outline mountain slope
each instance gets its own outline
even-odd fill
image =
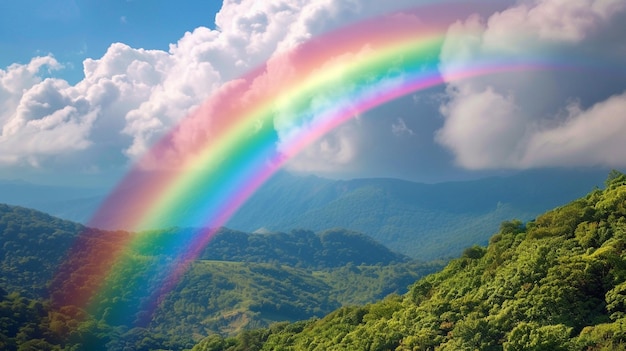
[[[187,336],[197,341],[207,334],[233,335],[244,330],[269,326],[277,322],[304,320],[313,317],[321,317],[342,306],[366,303],[378,300],[392,293],[404,293],[416,279],[440,269],[440,265],[411,262],[380,266],[352,265],[330,269],[314,270],[299,268],[272,263],[253,263],[199,260],[193,263],[185,277],[165,299],[156,312],[148,328],[158,334]]]
[[[505,222],[486,248],[477,246],[466,249],[462,257],[453,261],[440,272],[428,276],[416,282],[405,296],[391,296],[382,301],[360,307],[344,307],[320,319],[276,326],[267,330],[227,339],[210,336],[193,350],[235,350],[245,338],[256,337],[247,344],[259,345],[249,350],[540,350],[626,350],[626,333],[623,326],[626,321],[626,175],[612,172],[605,191],[596,190],[584,197],[548,212],[525,224],[519,221]]]
[[[63,259],[64,254],[83,227],[78,224],[56,218],[38,211],[19,207],[0,204],[0,237],[2,241],[0,248],[0,286],[10,291],[19,292],[29,297],[44,297],[46,283],[50,280],[59,263]]]

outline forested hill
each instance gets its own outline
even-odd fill
[[[359,307],[344,307],[322,318],[290,324],[283,324],[225,339],[215,335],[209,336],[193,350],[490,350],[626,350],[626,175],[612,171],[605,190],[595,190],[584,197],[545,213],[530,222],[512,221],[502,223],[499,232],[491,237],[488,247],[476,246],[466,249],[461,257],[450,262],[441,272],[430,275],[416,282],[405,295],[389,297],[379,302]]]
[[[40,297],[44,295],[46,283],[50,280],[59,263],[83,226],[75,223],[57,218],[41,212],[25,208],[0,204],[0,237],[2,241],[0,248],[0,286],[10,291],[17,291],[28,297]]]
[[[224,229],[213,239],[201,256],[202,259],[228,261],[277,263],[303,268],[318,269],[342,267],[348,264],[359,265],[386,265],[408,261],[408,257],[392,252],[386,247],[363,234],[339,228],[325,230],[318,234],[308,230],[293,230],[288,233],[247,233]]]
[[[357,265],[387,265],[409,261],[407,257],[393,252],[381,244],[362,234],[341,229],[330,229],[317,234],[307,230],[294,230],[288,233],[246,233],[222,228],[201,254],[199,259],[208,260],[281,264],[293,267],[313,269],[338,268],[348,264]],[[0,233],[3,244],[0,248],[1,266],[0,285],[9,291],[16,291],[26,296],[35,298],[43,296],[46,284],[51,278],[56,268],[84,226],[60,219],[41,212],[25,208],[0,204]],[[177,239],[167,240],[163,238],[190,235],[195,229],[181,228],[173,228],[151,232],[154,242],[163,242],[176,243]]]

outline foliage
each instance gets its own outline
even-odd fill
[[[0,204],[0,231],[2,242],[0,249],[0,265],[2,273],[0,277],[0,285],[11,291],[17,291],[30,298],[41,297],[45,292],[45,285],[52,277],[54,271],[63,257],[64,253],[83,226],[68,221],[64,221],[34,210]]]
[[[276,322],[300,320],[322,316],[343,305],[372,302],[390,293],[404,293],[415,279],[441,268],[441,263],[426,264],[409,260],[404,256],[396,254],[364,235],[339,229],[328,230],[318,234],[303,229],[288,233],[252,234],[222,228],[202,254],[205,259],[194,262],[181,281],[151,316],[142,310],[135,314],[125,313],[133,306],[144,306],[143,299],[156,289],[156,277],[164,264],[169,262],[167,254],[180,249],[188,237],[195,234],[195,230],[174,228],[134,234],[150,236],[150,240],[142,241],[122,253],[129,264],[115,266],[116,277],[98,296],[106,301],[87,313],[74,305],[74,301],[56,299],[62,303],[52,307],[46,299],[47,293],[56,294],[66,288],[82,288],[99,285],[98,276],[91,273],[89,262],[105,259],[108,251],[133,233],[103,231],[60,220],[38,212],[18,207],[0,205],[0,232],[4,240],[1,271],[2,283],[2,299],[0,349],[74,349],[149,350],[159,348],[175,350],[188,349],[208,334],[218,333],[227,337],[254,328],[267,327]],[[73,245],[100,248],[90,251],[105,258],[74,254],[68,261],[66,252]],[[62,270],[71,266],[62,285],[48,284],[60,261]],[[244,339],[249,341],[255,338],[251,331]]]
[[[471,246],[439,272],[419,279],[440,266],[408,261],[363,236],[343,230],[332,230],[316,235],[308,231],[267,234],[247,234],[224,230],[223,242],[215,242],[216,251],[206,250],[162,304],[145,326],[135,326],[136,316],[115,317],[102,310],[86,312],[73,305],[51,307],[42,294],[43,287],[82,227],[21,208],[0,207],[4,244],[0,301],[0,348],[10,350],[40,349],[59,350],[186,350],[195,346],[196,350],[549,350],[615,350],[625,349],[626,293],[626,176],[612,171],[603,190],[596,189],[587,196],[546,213],[529,222],[516,221],[504,222],[487,247]],[[120,276],[142,279],[115,280],[109,290],[121,306],[141,303],[135,297],[122,294],[125,288],[154,289],[154,280],[142,269],[167,260],[160,252],[194,233],[190,230],[172,229],[139,234],[155,236],[153,240],[125,252],[132,262]],[[91,228],[87,240],[105,240],[102,232]],[[94,280],[87,269],[78,273],[89,283]],[[417,280],[407,291],[405,284]],[[130,235],[122,232],[106,235]]]
[[[95,350],[107,350],[103,346],[118,335],[112,328],[89,318],[79,321],[73,316],[70,310],[52,310],[48,303],[23,297],[18,293],[7,293],[0,288],[0,350],[80,350],[84,349]]]
[[[585,197],[548,212],[525,224],[519,221],[505,222],[486,248],[470,247],[460,258],[453,260],[441,271],[417,281],[405,295],[362,306],[343,307],[321,319],[312,319],[294,329],[287,326],[266,330],[269,334],[261,350],[567,350],[624,350],[626,343],[626,208],[626,175],[612,172],[604,190],[595,190]]]
[[[344,267],[317,271],[275,264],[214,261],[196,261],[173,292],[169,294],[157,311],[152,323],[153,329],[161,333],[189,335],[199,340],[200,336],[215,333],[229,336],[250,328],[267,327],[276,322],[301,320],[323,316],[342,306],[373,302],[389,294],[406,292],[409,285],[420,277],[439,269],[441,265],[413,262],[384,266],[349,265]]]
[[[222,229],[212,240],[201,255],[201,259],[211,260],[245,262],[260,262],[282,264],[300,268],[321,269],[342,267],[348,264],[359,265],[386,265],[408,261],[408,257],[392,252],[386,247],[375,241],[366,235],[338,228],[324,230],[319,235],[309,230],[293,230],[288,233],[261,233],[250,234],[226,229]]]

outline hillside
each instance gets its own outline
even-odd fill
[[[357,265],[387,265],[409,261],[407,257],[395,253],[379,243],[362,234],[341,229],[326,230],[316,235],[313,231],[301,230],[284,233],[279,232],[263,234],[246,233],[222,228],[201,254],[200,259],[219,261],[269,263],[312,269],[340,268],[348,264]],[[0,248],[1,265],[0,286],[32,298],[44,297],[45,286],[75,239],[85,227],[76,223],[60,219],[38,211],[21,207],[0,204],[0,234],[3,244]],[[172,229],[150,232],[155,242],[177,243],[176,236],[183,237],[194,229]],[[106,238],[106,233],[95,230],[95,237]]]
[[[318,235],[309,230],[293,230],[288,233],[279,232],[271,233],[247,233],[224,229],[214,238],[201,255],[200,259],[227,261],[254,262],[269,262],[311,269],[337,268],[348,264],[357,265],[386,265],[408,261],[408,257],[392,252],[386,247],[363,234],[336,228],[322,231]]]
[[[312,270],[276,264],[200,260],[195,262],[178,286],[168,295],[156,312],[148,328],[158,334],[187,336],[197,341],[207,334],[216,333],[227,336],[249,329],[267,327],[276,322],[295,321],[323,316],[342,306],[368,303],[379,300],[390,294],[404,293],[414,281],[441,268],[438,264],[427,265],[415,262],[380,266],[352,265],[330,269]]]
[[[193,349],[198,350],[471,350],[626,350],[626,333],[623,326],[626,320],[626,175],[612,171],[605,190],[595,190],[584,197],[545,213],[526,223],[519,221],[504,222],[486,247],[476,246],[466,249],[461,257],[452,261],[440,272],[428,276],[415,283],[407,294],[400,296],[392,295],[377,303],[341,308],[321,319],[314,319],[291,324],[279,324],[267,329],[242,334],[234,338],[208,337]]]
[[[0,235],[2,242],[0,249],[0,286],[10,291],[15,291],[32,298],[44,296],[46,283],[51,279],[53,273],[76,236],[83,229],[81,225],[54,217],[41,212],[25,208],[0,204]]]
[[[301,230],[284,233],[245,233],[222,228],[179,282],[150,316],[138,326],[135,321],[146,312],[140,309],[136,315],[127,312],[130,306],[140,305],[142,297],[157,289],[143,273],[146,266],[159,271],[159,264],[168,262],[167,251],[193,233],[193,229],[171,229],[151,232],[150,249],[138,246],[124,253],[136,259],[123,276],[124,280],[111,285],[114,307],[123,314],[111,314],[108,308],[91,310],[87,313],[70,304],[54,310],[46,299],[48,283],[71,245],[84,227],[37,211],[15,206],[0,205],[0,234],[3,244],[0,251],[0,350],[16,350],[20,346],[36,349],[48,349],[55,345],[62,347],[95,350],[128,348],[135,350],[161,348],[177,350],[188,348],[208,334],[217,333],[228,336],[253,328],[267,327],[276,322],[301,320],[325,315],[342,306],[367,303],[378,300],[391,293],[404,293],[415,280],[442,267],[439,263],[428,264],[414,261],[393,252],[365,235],[340,229],[328,230],[317,234],[311,231]],[[105,250],[108,235],[137,235],[132,233],[109,233],[91,228],[91,240],[101,241]]]

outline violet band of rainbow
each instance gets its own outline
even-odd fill
[[[160,251],[152,253],[172,258],[167,265],[147,270],[153,290],[136,306],[126,306],[122,313],[134,314],[147,310],[149,315],[163,298],[180,280],[190,262],[196,259],[214,235],[260,186],[288,161],[313,142],[348,120],[375,107],[408,94],[445,83],[437,65],[449,22],[427,23],[414,16],[396,14],[373,19],[313,39],[287,52],[274,57],[257,69],[225,85],[153,147],[137,164],[106,200],[89,224],[93,227],[116,228],[137,233],[118,232],[111,236],[106,251],[88,237],[80,238],[53,280],[52,295],[56,305],[74,304],[92,311],[104,311],[119,292],[118,284],[138,258],[131,255],[133,250],[154,239],[149,230],[173,226],[204,228],[185,238],[185,245],[155,245]],[[553,69],[558,66],[540,58],[521,58],[514,62],[491,58],[489,62],[469,62],[456,70],[446,72],[445,82],[513,71]]]

